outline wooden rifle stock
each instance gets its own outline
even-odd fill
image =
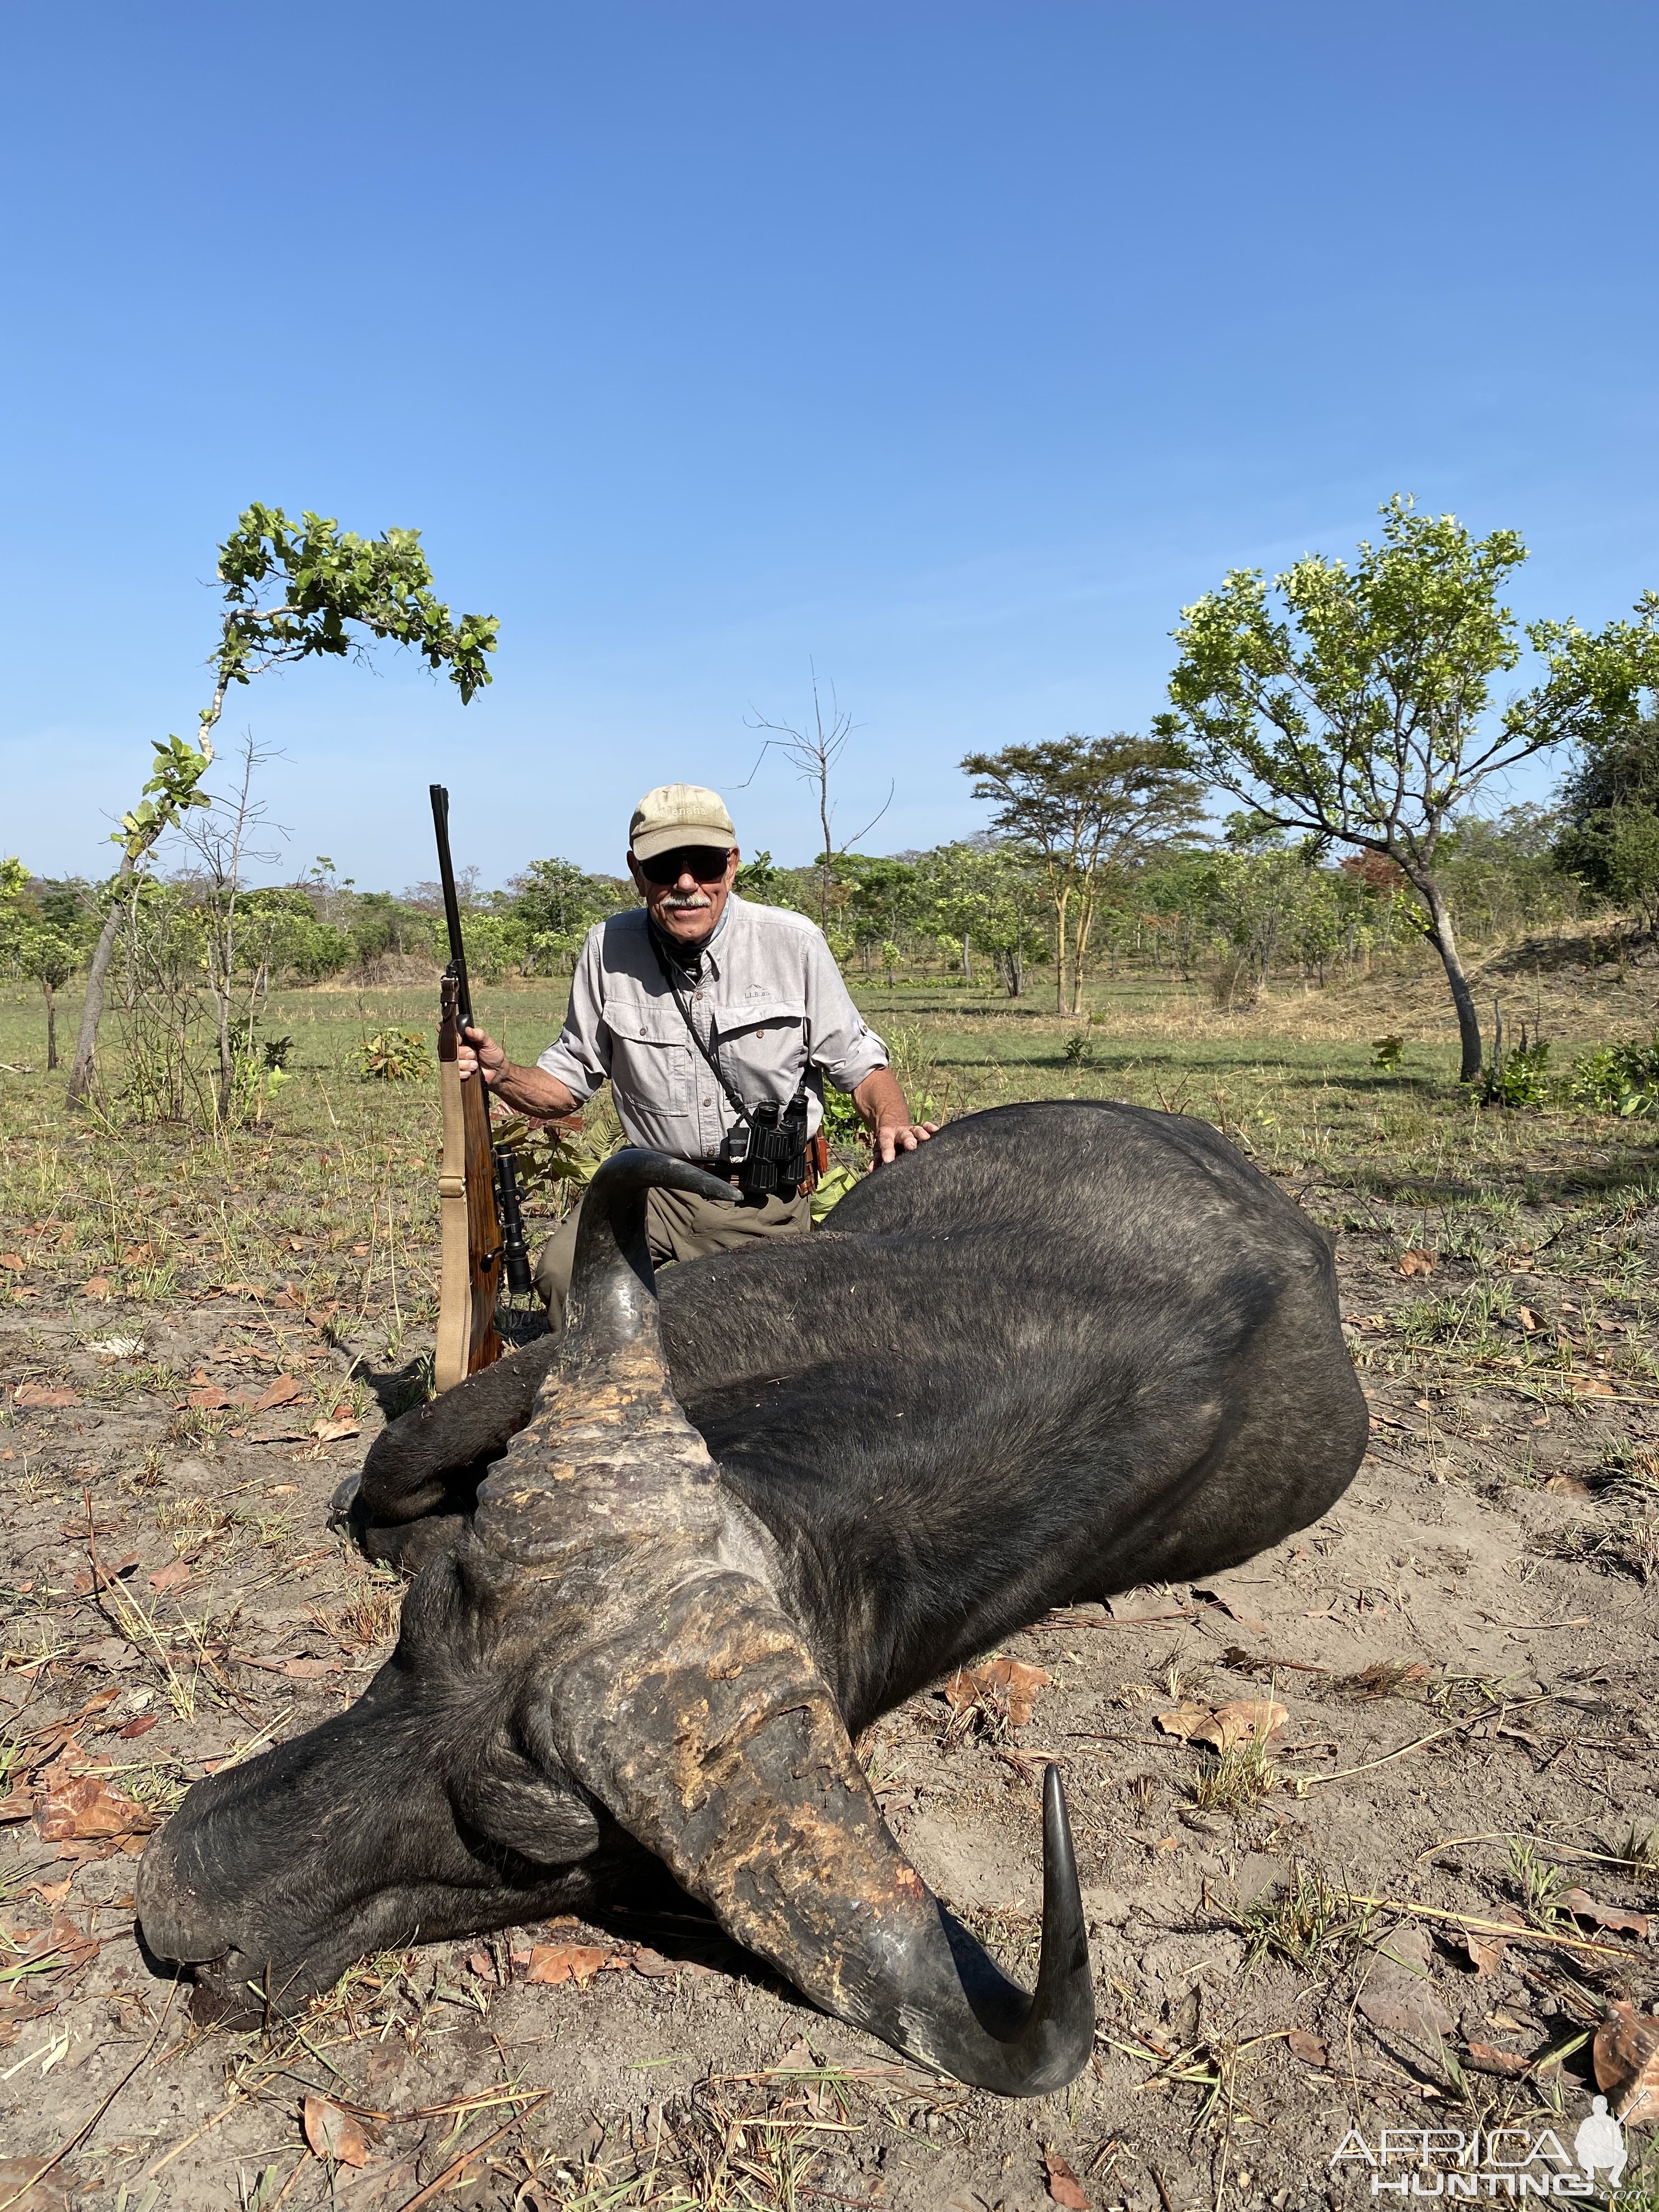
[[[495,1163],[491,1136],[489,1095],[481,1071],[471,1082],[461,1080],[457,1059],[463,1026],[472,1026],[472,1016],[447,833],[447,792],[435,784],[431,793],[452,959],[442,980],[438,1048],[443,1144],[440,1178],[441,1246],[440,1300],[434,1382],[441,1394],[501,1357],[503,1346],[495,1324],[502,1272],[503,1241],[496,1201]]]

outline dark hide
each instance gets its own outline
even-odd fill
[[[1189,1579],[1237,1564],[1318,1517],[1346,1487],[1366,1445],[1366,1409],[1341,1338],[1329,1246],[1319,1231],[1207,1124],[1124,1106],[1054,1103],[1005,1108],[951,1124],[921,1151],[862,1182],[811,1239],[677,1266],[659,1285],[672,1392],[708,1445],[728,1508],[720,1556],[794,1624],[851,1732],[1059,1602],[1104,1596],[1150,1579]],[[398,1650],[356,1707],[306,1738],[195,1787],[140,1869],[143,1933],[157,1957],[193,1963],[221,2005],[266,1977],[292,2003],[372,1945],[469,1932],[621,1894],[641,1876],[639,1850],[567,1769],[581,1729],[556,1714],[558,1629],[536,1629],[546,1591],[466,1514],[479,1477],[524,1429],[562,1347],[557,1337],[529,1347],[388,1430],[370,1451],[352,1515],[368,1549],[395,1553],[401,1528],[449,1530],[410,1594]],[[557,1414],[557,1373],[536,1424]]]

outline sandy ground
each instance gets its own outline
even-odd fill
[[[892,1713],[862,1747],[892,1826],[921,1871],[1016,1970],[1036,1960],[1041,1759],[1063,1759],[1085,1890],[1101,2021],[1093,2064],[1067,2094],[1017,2105],[939,2082],[810,2008],[703,1923],[544,1927],[370,1961],[295,2029],[247,2035],[191,2028],[179,1992],[148,1973],[134,1944],[130,1900],[145,1830],[207,1766],[301,1729],[357,1694],[391,1643],[399,1589],[325,1532],[325,1503],[380,1418],[350,1419],[347,1352],[301,1314],[216,1295],[163,1310],[46,1296],[0,1314],[7,1637],[0,1708],[10,1790],[0,1783],[0,2206],[201,2207],[638,2204],[1021,2209],[1054,2202],[1152,2212],[1373,2201],[1364,2164],[1333,2159],[1350,2128],[1575,2127],[1589,2108],[1591,2033],[1615,1998],[1655,2005],[1659,1864],[1639,1844],[1655,1828],[1659,1392],[1643,1309],[1572,1274],[1571,1242],[1486,1262],[1530,1317],[1503,1327],[1565,1346],[1559,1388],[1483,1361],[1401,1358],[1401,1310],[1474,1282],[1474,1262],[1439,1260],[1431,1281],[1400,1273],[1398,1232],[1352,1206],[1338,1243],[1345,1311],[1376,1419],[1373,1450],[1340,1507],[1289,1544],[1212,1584],[1126,1593],[1033,1627],[1005,1652],[1050,1677],[1018,1728],[988,1698],[963,1716],[934,1693]],[[1285,1710],[1264,1752],[1189,1740],[1218,1710],[1271,1700]],[[1322,1219],[1343,1219],[1344,1193],[1302,1193]],[[1655,1257],[1641,1209],[1629,1236]]]

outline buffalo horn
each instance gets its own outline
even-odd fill
[[[1012,1984],[907,1862],[883,1821],[825,1676],[799,1624],[779,1603],[768,1534],[721,1486],[705,1445],[674,1401],[663,1358],[643,1217],[653,1183],[727,1198],[730,1189],[683,1164],[632,1150],[605,1164],[586,1194],[563,1345],[535,1414],[482,1486],[476,1526],[484,1541],[516,1567],[540,1619],[554,1743],[574,1777],[743,1942],[823,2008],[962,2081],[1012,2095],[1044,2094],[1073,2080],[1092,2048],[1093,2002],[1080,1898],[1058,1771],[1045,1774],[1043,1942],[1035,1994]]]

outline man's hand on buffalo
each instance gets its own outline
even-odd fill
[[[852,1092],[853,1103],[871,1128],[874,1154],[872,1164],[890,1164],[900,1152],[911,1152],[937,1133],[939,1123],[914,1121],[902,1087],[888,1068],[872,1071]]]

